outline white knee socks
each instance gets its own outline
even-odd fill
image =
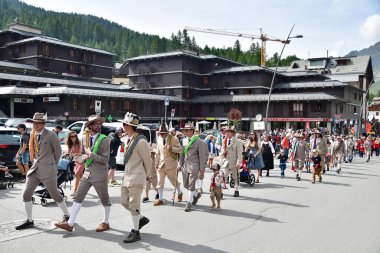
[[[176,186],[177,194],[182,194],[182,192],[179,184],[177,182],[177,188]]]
[[[71,214],[69,219],[67,223],[71,226],[73,226],[75,222],[76,217],[79,212],[80,208],[81,208],[82,204],[74,202],[71,209]]]
[[[199,184],[198,185],[199,187],[197,188],[203,188],[203,180],[199,180]]]
[[[104,212],[103,223],[107,223],[108,225],[109,221],[110,211],[111,206],[103,206],[104,210]]]
[[[158,189],[159,197],[160,200],[163,200],[163,194],[164,188],[163,187],[159,187]]]
[[[139,230],[139,226],[140,216],[142,215],[133,215],[132,218],[133,224],[134,226],[134,230],[138,231]]]
[[[193,201],[194,196],[197,196],[197,192],[195,191],[188,191],[189,195],[188,199],[188,203],[190,203],[190,205]]]
[[[29,222],[33,221],[32,214],[32,208],[33,206],[32,201],[28,201],[30,202],[24,202],[24,204],[25,208],[28,221],[31,221]]]
[[[69,216],[69,212],[66,204],[64,200],[60,203],[57,203],[57,204],[63,212],[65,216]]]

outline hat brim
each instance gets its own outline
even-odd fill
[[[135,124],[121,120],[118,120],[118,122],[120,122],[124,124],[136,127],[140,126],[138,125],[140,124]]]
[[[105,121],[105,118],[101,117],[97,117],[99,118],[96,118],[92,120],[88,121],[85,123],[85,127],[87,127],[91,124],[95,122],[100,121],[102,122],[102,125]]]
[[[46,123],[46,120],[44,119],[39,119],[37,120],[29,118],[25,121],[31,123]]]

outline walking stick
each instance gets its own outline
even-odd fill
[[[175,198],[176,194],[176,190],[178,179],[178,175],[179,171],[177,169],[176,176],[175,187],[174,188],[172,202],[172,206],[174,206]]]

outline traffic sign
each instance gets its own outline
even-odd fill
[[[165,98],[165,106],[169,106],[169,99],[166,95]]]

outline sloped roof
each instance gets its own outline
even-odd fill
[[[35,37],[29,38],[21,40],[8,43],[5,45],[14,45],[36,41],[44,42],[48,43],[55,44],[68,47],[80,49],[88,51],[91,51],[103,54],[111,55],[115,55],[111,53],[103,50],[87,47],[77,45],[65,42],[58,39],[46,37],[44,36],[37,36]]]
[[[334,80],[327,80],[325,81],[316,81],[302,82],[298,82],[282,83],[274,84],[274,89],[291,89],[296,88],[294,89],[301,88],[316,88],[335,87],[343,87],[341,86],[351,87],[360,91],[364,93],[365,91],[349,84]]]
[[[16,63],[5,61],[0,61],[0,66],[2,67],[15,68],[31,70],[37,70],[35,71],[39,70],[39,69],[32,65]]]

